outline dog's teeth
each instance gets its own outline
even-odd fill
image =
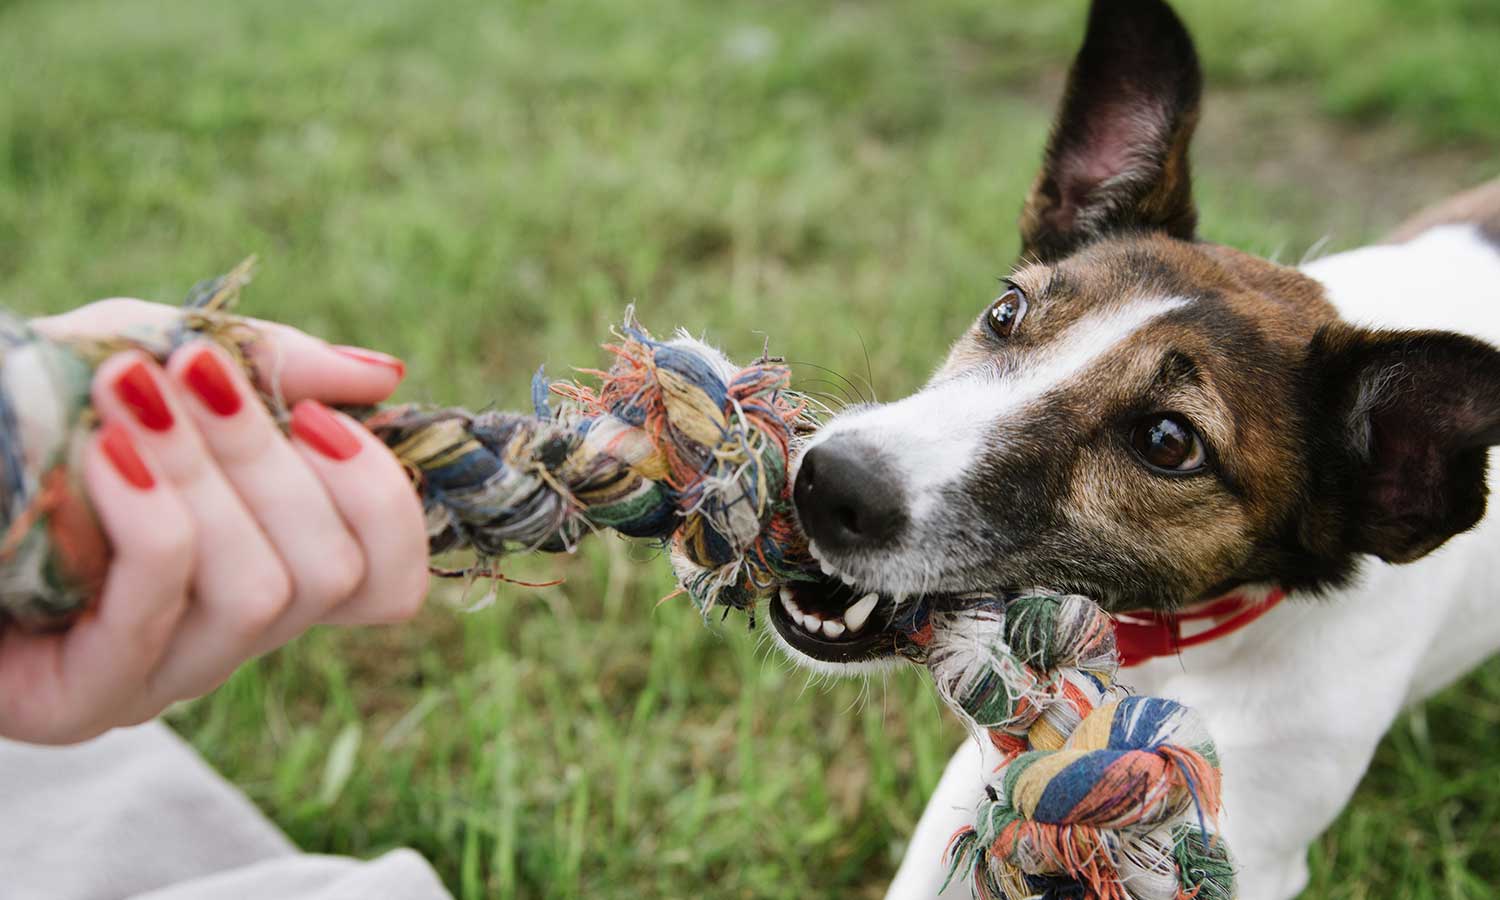
[[[818,563],[823,574],[830,577],[836,574],[832,566],[828,563],[820,559]]]
[[[799,621],[803,628],[810,633],[815,635],[819,633],[823,624],[819,616],[812,613],[806,613],[803,618]]]
[[[796,604],[794,598],[794,594],[790,588],[784,587],[779,592],[779,599],[784,609],[792,620],[800,626],[804,621],[804,614]]]
[[[872,592],[866,594],[857,602],[846,610],[844,614],[844,620],[849,630],[857,632],[862,629],[879,600],[878,594]]]
[[[827,637],[834,638],[838,638],[844,633],[845,629],[844,623],[838,620],[828,620],[822,624],[822,631]]]
[[[840,579],[845,585],[852,586],[854,585],[854,579],[850,576],[844,574],[840,574],[839,577]]]

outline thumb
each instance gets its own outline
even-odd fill
[[[304,399],[313,399],[326,404],[367,404],[384,400],[396,389],[405,374],[404,364],[396,357],[363,348],[328,344],[289,326],[250,319],[259,337],[251,344],[250,355],[262,389],[280,396],[289,405]]]

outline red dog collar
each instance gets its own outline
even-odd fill
[[[1153,658],[1175,655],[1184,648],[1204,644],[1243,628],[1275,607],[1287,596],[1282,588],[1273,588],[1259,599],[1237,593],[1184,610],[1169,613],[1146,610],[1131,611],[1113,614],[1117,645],[1123,667],[1133,666]],[[1203,631],[1183,636],[1182,623],[1211,620],[1216,623]]]

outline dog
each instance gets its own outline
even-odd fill
[[[1442,688],[1500,648],[1500,617],[1491,606],[1500,582],[1500,525],[1484,518],[1489,447],[1500,439],[1500,309],[1500,180],[1423,213],[1386,242],[1293,268],[1198,239],[1187,152],[1198,114],[1202,80],[1192,40],[1162,0],[1095,0],[1038,176],[1020,214],[1021,260],[921,391],[894,403],[853,407],[829,419],[794,460],[793,503],[827,579],[786,590],[769,605],[773,634],[788,656],[822,673],[853,674],[896,664],[897,625],[917,603],[958,603],[967,591],[1035,586],[1092,597],[1111,612],[1175,613],[1236,595],[1264,613],[1232,634],[1126,670],[1121,679],[1142,693],[1179,700],[1205,716],[1222,756],[1226,835],[1236,857],[1241,900],[1284,900],[1307,885],[1306,850],[1350,798],[1382,736],[1402,708]],[[887,896],[904,900],[939,896],[944,844],[970,818],[996,761],[975,741],[952,757]],[[1283,591],[1289,599],[1274,608],[1253,605]],[[967,897],[968,884],[953,884],[943,897]]]

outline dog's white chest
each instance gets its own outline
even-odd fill
[[[1371,246],[1320,259],[1303,267],[1303,271],[1322,283],[1343,317],[1357,324],[1386,328],[1439,329],[1458,331],[1500,344],[1500,252],[1471,225],[1453,225],[1436,227],[1403,244]]]

